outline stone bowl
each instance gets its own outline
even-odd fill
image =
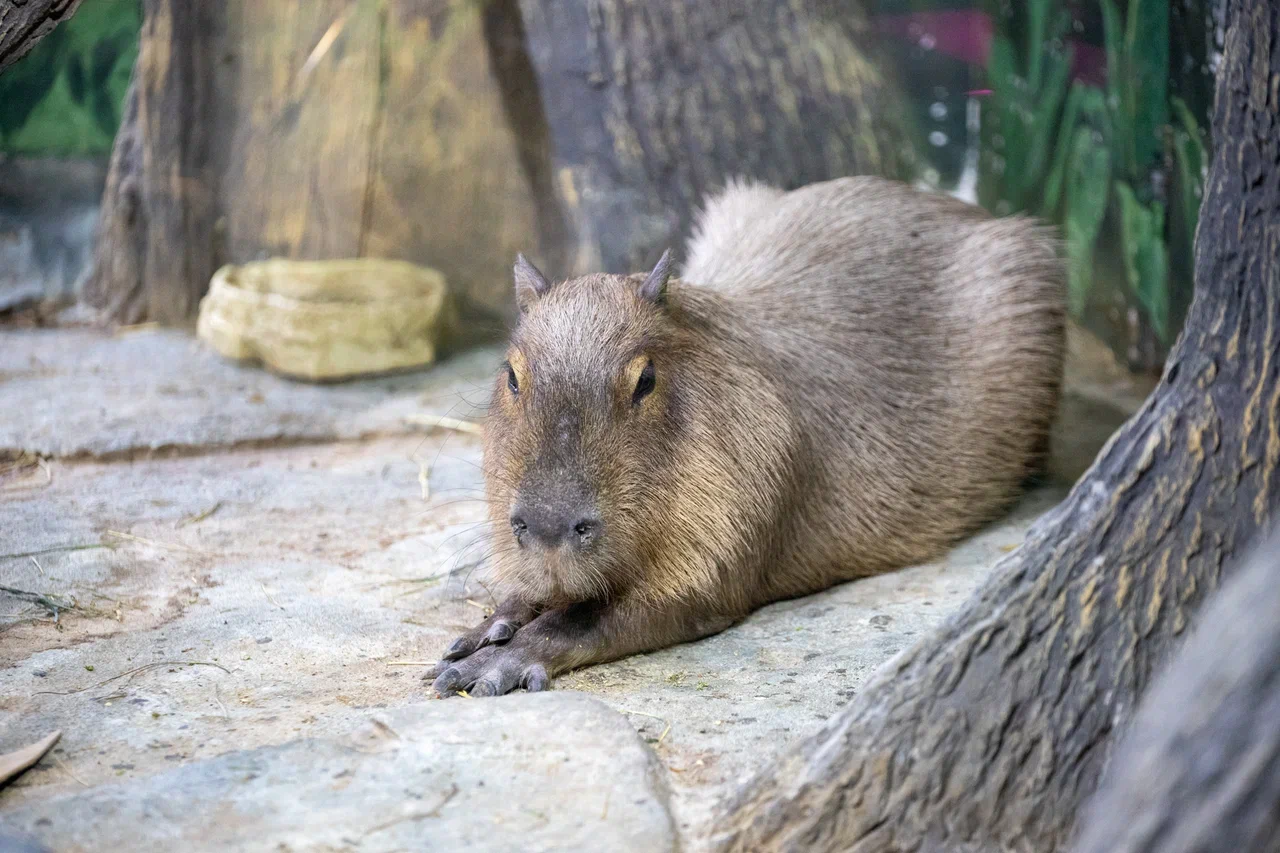
[[[322,261],[269,260],[219,268],[200,306],[196,335],[225,357],[260,363],[272,372],[307,381],[333,381],[422,367],[435,362],[442,342],[457,321],[442,273],[406,262],[377,259],[350,259]]]

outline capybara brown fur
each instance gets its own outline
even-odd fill
[[[737,182],[707,203],[678,279],[666,254],[649,275],[590,275],[554,283],[521,257],[514,270],[520,319],[495,385],[485,427],[484,475],[493,528],[495,574],[509,595],[491,617],[453,644],[432,673],[437,692],[483,695],[546,687],[558,672],[717,633],[762,605],[934,558],[1006,510],[1041,463],[1059,397],[1065,345],[1064,271],[1052,234],[1026,218],[998,218],[952,198],[877,177],[836,179],[790,191]]]

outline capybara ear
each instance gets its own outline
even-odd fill
[[[522,312],[540,297],[550,290],[551,284],[544,274],[525,257],[522,253],[518,253],[514,267],[514,279],[517,305]]]
[[[670,249],[667,249],[644,281],[637,290],[637,295],[643,300],[656,304],[661,303],[665,296],[667,285],[672,273],[673,260]]]

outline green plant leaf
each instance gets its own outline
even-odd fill
[[[1072,85],[1066,99],[1057,142],[1047,176],[1040,208],[1040,216],[1054,219],[1059,208],[1071,144],[1074,139],[1072,131],[1076,125],[1079,111],[1079,102],[1086,87],[1082,84],[1077,83]]]
[[[1032,92],[1039,91],[1042,75],[1042,68],[1045,57],[1046,32],[1050,7],[1054,0],[1027,0],[1027,20],[1028,18],[1026,51],[1027,63],[1027,77],[1029,88]]]
[[[984,139],[995,158],[987,162],[989,166],[1000,165],[985,183],[984,203],[989,203],[994,195],[1016,210],[1032,209],[1035,195],[1042,187],[1054,140],[1061,127],[1059,120],[1068,93],[1072,54],[1070,50],[1051,46],[1047,39],[1051,13],[1058,11],[1057,0],[1032,0],[1029,9],[1026,62],[1020,62],[1013,38],[1002,32],[993,37],[988,63],[988,79],[995,93],[989,104],[988,118],[983,123]],[[1054,41],[1069,27],[1069,17],[1055,14],[1052,20]],[[998,193],[992,193],[992,183],[999,187]]]
[[[1021,185],[1027,150],[1027,127],[1030,113],[1027,104],[1027,90],[1025,80],[1018,74],[1016,54],[1011,40],[1003,36],[993,38],[988,67],[988,78],[995,95],[989,103],[992,109],[991,113],[983,123],[984,145],[1003,167],[993,170],[995,197],[1016,206],[1016,195]]]
[[[28,54],[0,75],[0,134],[5,152],[43,156],[104,155],[110,151],[137,47],[142,12],[140,0],[84,0],[73,18],[58,26]]]
[[[1128,77],[1124,49],[1124,36],[1119,12],[1113,0],[1101,0],[1100,7],[1102,12],[1105,50],[1107,59],[1107,107],[1112,116],[1112,136],[1111,140],[1114,167],[1123,174],[1131,174],[1132,165],[1131,127],[1127,119],[1131,114],[1125,108],[1127,95],[1123,81]]]
[[[1073,86],[1061,125],[1062,130],[1054,162],[1046,178],[1044,197],[1042,201],[1043,216],[1051,216],[1057,210],[1063,194],[1073,154],[1078,143],[1076,131],[1079,127],[1094,130],[1093,142],[1108,148],[1108,171],[1114,162],[1114,154],[1110,151],[1109,141],[1111,136],[1110,115],[1106,105],[1106,97],[1101,89],[1078,83]]]
[[[1167,276],[1167,260],[1164,230],[1165,208],[1160,202],[1145,205],[1138,201],[1130,186],[1123,182],[1117,182],[1116,191],[1120,204],[1121,235],[1126,274],[1130,287],[1147,315],[1158,337],[1167,342],[1170,297]]]
[[[1100,228],[1106,214],[1111,174],[1111,154],[1105,142],[1099,140],[1094,129],[1083,125],[1074,131],[1066,182],[1064,229],[1067,244],[1069,308],[1077,319],[1083,315],[1092,282],[1094,248]]]
[[[1202,198],[1207,160],[1207,150],[1203,140],[1203,131],[1182,98],[1174,97],[1171,102],[1180,124],[1172,130],[1174,161],[1178,177],[1177,186],[1183,219],[1189,237],[1193,237],[1198,221],[1198,214]]]
[[[1178,171],[1178,195],[1184,223],[1190,235],[1194,235],[1197,223],[1203,188],[1202,177],[1203,163],[1200,152],[1185,131],[1177,130],[1174,135],[1173,145],[1175,165]]]
[[[1183,99],[1175,95],[1171,100],[1174,112],[1183,130],[1187,135],[1191,144],[1194,148],[1201,163],[1207,165],[1208,158],[1204,131]]]
[[[1131,178],[1142,179],[1158,165],[1163,155],[1163,129],[1169,122],[1168,86],[1169,68],[1169,0],[1130,0],[1124,45],[1125,61],[1125,109],[1131,123],[1129,130],[1133,161]]]
[[[1032,208],[1033,193],[1043,187],[1053,139],[1061,134],[1070,132],[1074,125],[1057,121],[1063,112],[1063,105],[1068,96],[1072,52],[1068,50],[1064,53],[1047,53],[1044,60],[1048,68],[1043,89],[1037,92],[1038,100],[1033,107],[1027,143],[1028,147],[1018,197],[1022,208]]]

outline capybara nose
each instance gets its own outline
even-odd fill
[[[510,521],[514,535],[521,545],[535,544],[550,548],[566,545],[583,549],[598,539],[602,526],[601,520],[592,512],[580,507],[534,506],[519,507],[512,515]]]

